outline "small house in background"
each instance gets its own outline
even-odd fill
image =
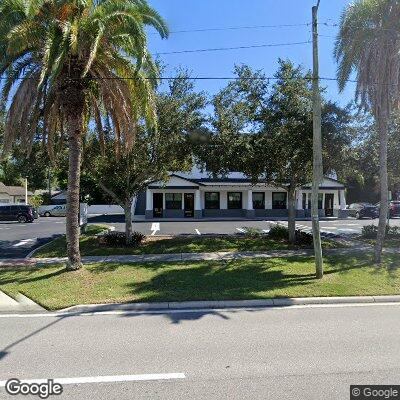
[[[51,198],[51,204],[56,205],[62,205],[66,204],[67,196],[67,191],[65,190],[61,190],[63,191],[56,192]]]
[[[0,204],[3,203],[25,203],[25,188],[22,186],[7,186],[0,182]],[[29,203],[29,198],[33,196],[33,193],[30,191],[28,191],[28,201]]]

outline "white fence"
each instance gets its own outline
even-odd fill
[[[107,214],[123,214],[124,212],[123,208],[121,206],[117,205],[91,205],[89,206],[88,207],[88,213],[89,215],[98,214],[102,214],[100,215]],[[135,199],[132,204],[132,213],[134,213],[135,207]]]

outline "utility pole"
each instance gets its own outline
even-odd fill
[[[313,44],[313,103],[313,176],[311,202],[312,207],[311,211],[313,236],[316,272],[316,277],[320,280],[323,276],[323,265],[321,239],[319,221],[318,201],[319,187],[323,179],[322,156],[321,121],[321,99],[319,83],[319,65],[318,42],[318,11],[320,0],[318,0],[317,6],[312,7],[312,22]]]
[[[28,178],[26,175],[25,180],[25,204],[28,205]]]
[[[51,199],[51,194],[52,196],[51,189],[51,170],[49,166],[48,169],[48,191],[49,199]]]

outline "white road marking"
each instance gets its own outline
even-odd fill
[[[11,247],[18,247],[25,246],[32,243],[36,242],[37,239],[35,238],[31,238],[33,239],[26,239],[22,240],[17,243],[16,243]]]
[[[64,385],[75,384],[102,383],[124,382],[141,381],[163,380],[180,379],[184,379],[186,378],[184,373],[168,373],[164,374],[153,374],[131,375],[100,376],[84,377],[62,378],[53,378],[54,382]],[[21,379],[21,382],[30,384],[35,383],[39,384],[47,382],[47,379],[28,379],[30,380]],[[5,387],[7,381],[3,380],[4,381],[0,381],[0,387]]]
[[[157,233],[156,232],[160,230],[160,223],[152,223],[151,230],[152,231],[151,236],[153,236]]]
[[[107,315],[147,315],[192,313],[203,313],[212,311],[217,312],[234,312],[236,313],[241,311],[245,312],[255,310],[259,311],[262,310],[268,311],[279,310],[286,310],[310,308],[333,308],[356,307],[368,307],[391,306],[400,308],[400,304],[398,302],[376,303],[353,303],[331,304],[315,304],[299,305],[277,306],[251,307],[237,307],[193,309],[173,309],[157,310],[127,311],[120,310],[112,311],[102,311],[87,313],[74,314],[70,312],[47,313],[31,314],[26,313],[20,314],[0,314],[0,319],[15,318],[50,318],[73,317],[91,317]]]
[[[195,229],[195,231],[197,235],[201,235],[200,231],[197,229]]]
[[[240,228],[236,228],[236,230],[237,230],[241,233],[245,233],[246,231],[244,229]]]

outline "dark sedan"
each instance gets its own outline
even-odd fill
[[[349,215],[358,219],[365,218],[370,218],[374,219],[379,217],[379,211],[378,207],[372,204],[368,203],[354,203],[349,206]]]

